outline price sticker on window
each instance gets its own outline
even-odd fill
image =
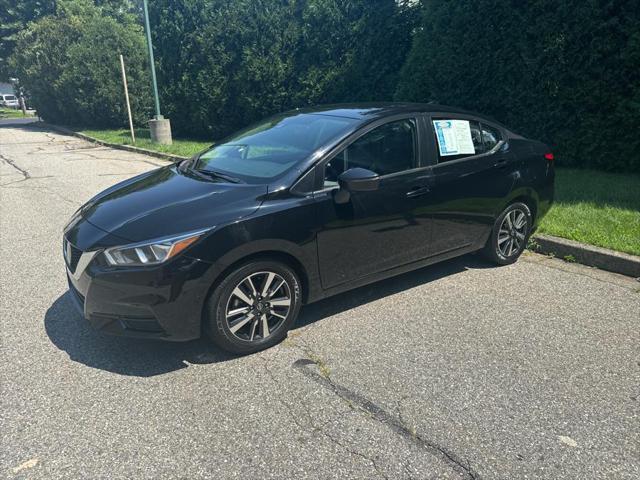
[[[466,154],[475,154],[475,148],[473,142],[469,121],[463,120],[434,120],[433,122],[438,143],[440,156],[448,156]]]

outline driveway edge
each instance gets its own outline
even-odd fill
[[[599,247],[584,244],[575,241],[543,234],[537,234],[532,237],[532,244],[531,249],[537,252],[554,256],[569,261],[574,261],[578,263],[637,278],[640,277],[640,257]]]
[[[158,152],[138,147],[127,145],[110,143],[61,126],[44,122],[39,122],[36,124],[62,133],[80,138],[89,142],[116,149],[137,153],[143,154],[174,162],[178,162],[189,158],[167,153]]]

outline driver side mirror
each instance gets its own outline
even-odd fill
[[[338,176],[338,183],[341,189],[351,192],[368,191],[374,191],[378,189],[380,181],[380,178],[378,174],[372,171],[362,168],[352,168],[347,170]]]

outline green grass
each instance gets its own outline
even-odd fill
[[[155,151],[189,157],[209,147],[213,143],[186,139],[179,139],[173,138],[173,145],[163,145],[155,143],[150,140],[150,134],[149,129],[135,129],[136,140],[135,145],[131,140],[129,129],[119,129],[117,130],[79,130],[79,132],[100,140],[115,144],[119,144],[130,145]]]
[[[543,218],[538,232],[557,236],[589,244],[632,254],[640,255],[640,175],[603,173],[595,171],[558,168],[555,187],[555,202],[548,214]]]
[[[23,115],[22,110],[18,109],[6,108],[0,108],[0,118],[23,118],[32,116],[28,114],[27,115]]]

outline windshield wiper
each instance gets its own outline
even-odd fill
[[[212,178],[216,178],[224,180],[231,183],[242,183],[242,181],[238,178],[224,174],[220,172],[211,170],[201,169],[189,169],[194,173],[203,178],[211,179]]]

